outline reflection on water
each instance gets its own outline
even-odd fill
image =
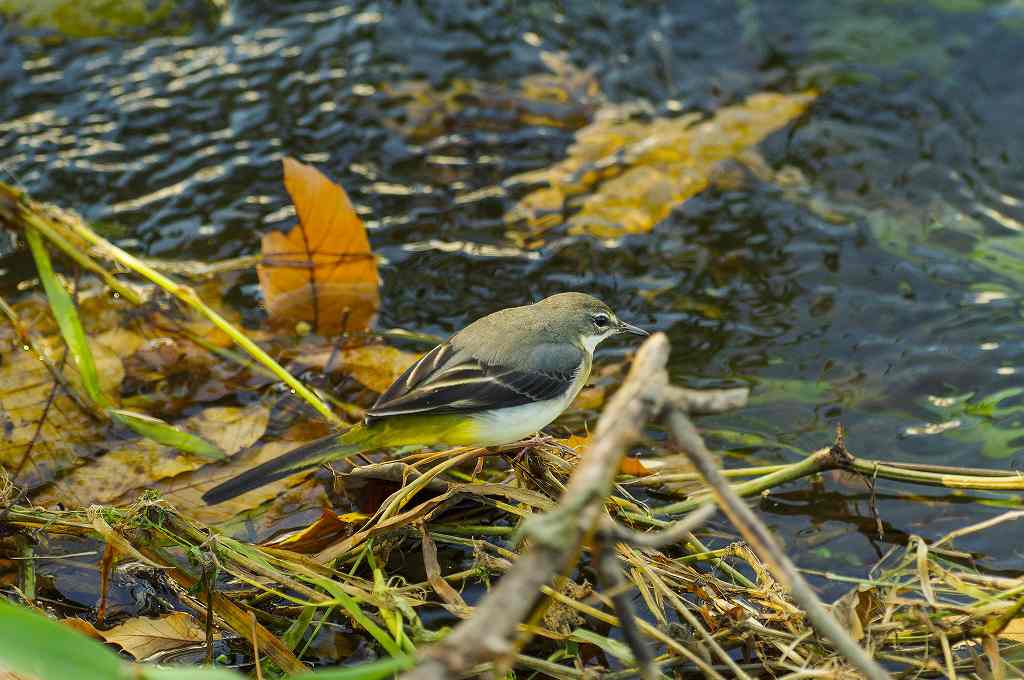
[[[870,457],[981,466],[1020,465],[1018,372],[1024,367],[1024,345],[1019,327],[1024,258],[1024,150],[1019,83],[1024,81],[1024,19],[1018,2],[869,2],[800,3],[739,1],[632,7],[568,2],[559,13],[529,2],[465,8],[462,3],[363,3],[327,8],[316,3],[237,2],[215,28],[141,41],[85,39],[43,48],[0,31],[0,139],[4,170],[38,197],[74,207],[133,249],[154,256],[217,259],[255,251],[261,231],[292,221],[278,173],[283,153],[316,163],[346,187],[367,220],[385,265],[384,324],[444,335],[485,312],[568,288],[587,289],[607,299],[626,316],[672,335],[674,380],[700,386],[744,382],[760,385],[758,403],[742,413],[707,420],[708,428],[759,434],[780,446],[732,449],[753,461],[791,460],[790,445],[810,450],[829,442],[836,422],[846,425],[851,450]],[[644,101],[654,116],[714,111],[758,91],[795,92],[813,86],[823,93],[804,117],[761,143],[758,154],[726,166],[712,184],[647,233],[607,243],[554,228],[538,248],[518,248],[502,216],[529,188],[504,186],[504,179],[562,160],[581,113],[568,125],[529,121],[502,94],[527,76],[545,72],[540,54],[563,50],[577,67],[590,68],[609,102]],[[784,539],[813,555],[844,555],[829,568],[875,560],[873,519],[855,490],[825,480],[829,491],[804,503],[763,503]],[[986,517],[998,509],[925,490],[928,503],[903,501],[893,485],[879,485],[890,496],[878,504],[889,538],[914,533],[935,537],[958,522]],[[440,92],[474,80],[494,87],[452,99],[459,104],[431,113],[434,129],[423,139],[404,134],[410,108],[391,86],[415,79]],[[0,259],[5,289],[32,275],[24,257]],[[1023,566],[1003,545],[968,544],[1008,568]]]

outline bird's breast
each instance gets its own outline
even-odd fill
[[[477,430],[476,439],[472,444],[482,446],[496,446],[514,442],[536,433],[551,423],[565,411],[588,380],[590,371],[589,359],[580,368],[572,384],[563,395],[551,399],[478,413],[472,417]]]

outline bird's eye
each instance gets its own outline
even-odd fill
[[[608,327],[610,323],[610,318],[607,314],[600,313],[593,316],[593,322],[597,328],[603,329]]]

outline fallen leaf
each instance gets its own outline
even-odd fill
[[[595,411],[601,408],[605,401],[607,389],[602,385],[585,387],[576,397],[570,406],[570,410],[577,411],[588,410]]]
[[[557,440],[559,444],[572,449],[578,454],[582,454],[585,449],[590,443],[592,439],[592,435],[589,432],[582,435],[574,434],[567,438]]]
[[[186,420],[182,425],[187,429],[192,431],[215,444],[229,456],[254,444],[265,432],[269,419],[269,409],[260,405],[254,405],[246,408],[230,407],[214,407],[206,409],[194,417]]]
[[[75,400],[59,387],[54,393],[54,380],[46,365],[30,350],[17,349],[0,357],[0,432],[0,464],[11,471],[18,466],[27,448],[32,443],[31,457],[18,482],[31,487],[51,480],[79,463],[81,458],[91,456],[105,447],[102,425],[81,408]],[[120,357],[98,338],[90,338],[89,342],[94,358],[102,390],[107,394],[115,394],[125,374]],[[51,337],[38,341],[39,348],[55,366],[59,366],[64,349],[59,337]],[[80,380],[69,356],[62,371],[77,393],[82,394]]]
[[[383,392],[410,366],[415,362],[419,355],[402,351],[387,345],[377,344],[340,350],[326,349],[301,356],[303,364],[329,372],[340,370],[356,379],[359,383],[377,392]]]
[[[747,98],[743,103],[721,109],[707,120],[696,114],[672,118],[658,117],[645,123],[634,120],[635,107],[617,106],[603,109],[592,123],[579,130],[565,160],[551,167],[512,177],[508,184],[546,184],[524,196],[505,216],[509,225],[525,223],[534,236],[561,223],[563,213],[577,209],[568,221],[569,233],[609,238],[649,231],[677,206],[705,188],[718,162],[735,157],[804,112],[817,95],[810,91],[797,94],[758,93]]]
[[[93,624],[85,620],[76,617],[72,618],[60,619],[60,622],[78,631],[87,636],[100,641],[106,640],[101,633],[97,630]]]
[[[262,261],[258,268],[259,281],[271,321],[280,324],[307,322],[323,336],[343,331],[361,331],[370,328],[379,304],[379,276],[364,225],[354,210],[345,191],[313,167],[286,157],[283,162],[285,185],[295,205],[299,223],[286,234],[276,231],[269,232],[262,238]]]
[[[999,637],[1011,640],[1018,643],[1024,644],[1024,617],[1011,620],[999,635]]]
[[[100,632],[106,641],[120,646],[137,660],[144,660],[159,652],[185,647],[206,641],[205,629],[190,614],[183,612],[177,612],[158,618],[139,617],[130,619],[108,630]]]
[[[7,670],[0,665],[0,680],[37,680],[36,676],[19,675]]]
[[[200,457],[186,454],[148,439],[138,439],[108,452],[87,465],[75,469],[57,484],[37,495],[35,502],[45,504],[60,502],[70,505],[110,504],[122,499],[131,503],[145,488],[151,488],[157,481],[178,476],[209,465],[209,461]],[[255,443],[264,432],[269,418],[269,409],[260,405],[254,405],[246,408],[216,407],[208,409],[178,424],[185,429],[193,431],[210,440],[230,455]],[[66,495],[68,489],[74,490],[74,497],[70,503]]]
[[[544,52],[540,58],[548,70],[529,75],[510,85],[486,83],[481,81],[456,78],[447,83],[444,89],[435,89],[427,79],[380,84],[380,89],[385,94],[403,101],[403,116],[384,118],[384,124],[417,141],[424,141],[442,135],[456,126],[464,129],[475,124],[485,125],[491,130],[498,120],[513,125],[540,125],[574,130],[584,125],[603,98],[593,69],[581,70],[570,62],[565,53]],[[460,118],[463,111],[472,113]]]
[[[641,477],[653,474],[655,472],[647,468],[642,460],[629,456],[623,458],[620,464],[620,473],[637,477]]]

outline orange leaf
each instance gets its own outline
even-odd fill
[[[324,509],[321,516],[310,525],[295,533],[268,541],[261,545],[307,554],[318,552],[333,543],[352,534],[370,516],[360,513],[350,513],[339,515],[328,509]]]
[[[620,473],[633,476],[640,477],[651,475],[654,472],[647,468],[641,460],[633,457],[624,457],[621,462],[620,467]]]
[[[354,210],[345,191],[313,167],[286,157],[283,161],[284,181],[296,209],[299,223],[286,234],[276,231],[269,232],[262,238],[262,262],[258,269],[260,284],[272,322],[283,324],[309,322],[319,334],[328,335],[343,331],[362,331],[370,327],[379,304],[379,276],[364,225]]]

